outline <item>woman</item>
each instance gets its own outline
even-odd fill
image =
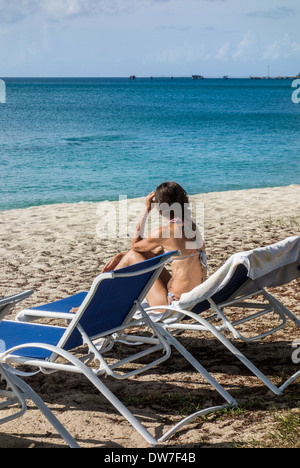
[[[193,222],[188,208],[189,204],[188,197],[184,189],[178,184],[174,182],[165,182],[147,196],[144,210],[137,225],[135,234],[132,240],[131,251],[117,254],[104,267],[103,272],[119,269],[145,260],[163,252],[179,250],[182,254],[178,257],[174,257],[171,263],[171,273],[165,268],[152,287],[147,296],[147,301],[150,306],[169,305],[174,301],[178,301],[183,293],[187,292],[203,282],[207,276],[205,249],[203,241],[199,231]],[[147,238],[143,238],[143,234],[148,215],[155,206],[166,220],[167,224],[151,232]]]

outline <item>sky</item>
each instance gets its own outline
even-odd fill
[[[189,76],[193,74],[201,74],[207,77],[216,77],[227,75],[234,77],[262,76],[295,75],[300,73],[300,0],[84,0],[0,0],[0,77],[126,77],[133,74],[137,76]]]

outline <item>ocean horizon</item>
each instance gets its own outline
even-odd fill
[[[160,77],[131,79],[127,78],[4,78],[6,86],[6,103],[0,105],[1,144],[0,149],[1,173],[0,210],[5,210],[58,203],[97,202],[107,200],[116,201],[121,194],[131,198],[143,197],[164,180],[176,180],[191,194],[293,185],[300,183],[300,106],[292,102],[292,80],[253,80],[242,78],[193,80],[185,77]]]

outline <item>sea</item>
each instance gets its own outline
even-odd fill
[[[144,197],[163,181],[174,180],[183,186],[190,195],[202,193],[300,184],[300,105],[292,102],[292,80],[210,79],[138,77],[134,80],[126,78],[3,78],[6,86],[6,102],[0,103],[0,210],[5,210],[59,203],[97,202],[105,200],[118,200],[120,196],[129,198]]]

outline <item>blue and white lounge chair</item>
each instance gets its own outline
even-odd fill
[[[10,365],[21,363],[39,369],[44,373],[59,371],[72,372],[85,375],[95,386],[133,426],[145,439],[153,447],[158,442],[104,384],[99,377],[103,375],[109,375],[120,380],[143,372],[169,358],[171,351],[171,345],[175,346],[196,370],[201,373],[225,400],[226,404],[217,407],[207,408],[196,414],[198,415],[220,410],[228,406],[235,405],[236,401],[185,349],[172,335],[152,322],[141,306],[142,301],[167,262],[177,252],[171,252],[116,271],[102,274],[95,279],[89,292],[79,294],[43,307],[38,307],[20,314],[19,318],[27,319],[41,317],[50,317],[61,318],[70,324],[63,327],[17,321],[2,321],[0,325],[0,334],[2,341],[2,348],[0,354],[0,362]],[[133,337],[133,341],[149,345],[147,349],[134,354],[113,364],[107,363],[103,356],[107,341],[113,343],[124,338],[124,330],[137,325],[133,317],[138,308],[141,313],[141,318],[138,322],[140,328],[142,324],[152,331],[152,337]],[[152,362],[125,373],[117,372],[118,367],[122,367],[128,362],[135,361],[154,352],[161,351],[161,356],[155,358]],[[82,345],[86,345],[88,349],[87,355],[79,359],[76,356],[76,348],[81,347],[80,351],[82,356]],[[180,423],[160,440],[165,440],[195,415]],[[80,306],[76,314],[69,314],[70,307]],[[67,363],[61,363],[58,357],[63,357]]]
[[[166,329],[175,332],[181,330],[189,330],[207,331],[211,333],[237,358],[275,394],[279,395],[293,382],[300,377],[300,371],[295,372],[293,376],[278,388],[247,358],[224,336],[224,332],[230,332],[234,339],[250,342],[264,338],[276,332],[284,327],[289,319],[300,328],[300,320],[277,299],[264,288],[276,287],[290,282],[300,277],[300,236],[294,236],[269,246],[235,254],[215,273],[205,282],[188,293],[182,295],[179,301],[165,308],[170,310],[160,320],[159,324]],[[254,321],[267,314],[272,315],[280,321],[278,325],[257,335],[246,337],[239,331],[238,327],[243,324],[248,323],[251,332],[251,321]],[[235,308],[256,311],[236,321],[230,320],[230,311],[225,313],[226,308]],[[214,313],[205,319],[201,314],[210,309]],[[145,308],[150,316],[157,308]],[[183,318],[193,319],[194,323],[184,323]]]
[[[5,409],[12,406],[17,402],[20,408],[18,411],[13,413],[6,417],[0,419],[0,424],[2,424],[23,415],[26,409],[26,403],[21,393],[14,385],[11,381],[9,376],[2,365],[0,365],[0,381],[6,382],[6,390],[0,390],[0,397],[5,400],[0,404],[0,409]],[[26,299],[33,294],[33,291],[25,291],[27,292],[20,293],[13,296],[5,297],[0,299],[0,321],[14,308],[16,304]],[[1,334],[0,336],[0,347],[1,345]]]
[[[79,446],[76,442],[70,435],[44,403],[42,399],[34,392],[30,386],[26,384],[23,380],[19,378],[17,374],[23,375],[23,372],[17,371],[9,365],[0,363],[0,381],[5,384],[5,389],[0,389],[0,396],[3,401],[0,404],[0,410],[5,410],[10,409],[9,413],[0,419],[0,424],[4,424],[20,417],[24,414],[27,408],[26,399],[31,399],[38,407],[53,426],[61,435],[71,447],[76,448]],[[0,299],[0,321],[20,302],[26,299],[33,294],[32,290],[21,293]],[[4,345],[0,332],[0,349],[2,349]]]

